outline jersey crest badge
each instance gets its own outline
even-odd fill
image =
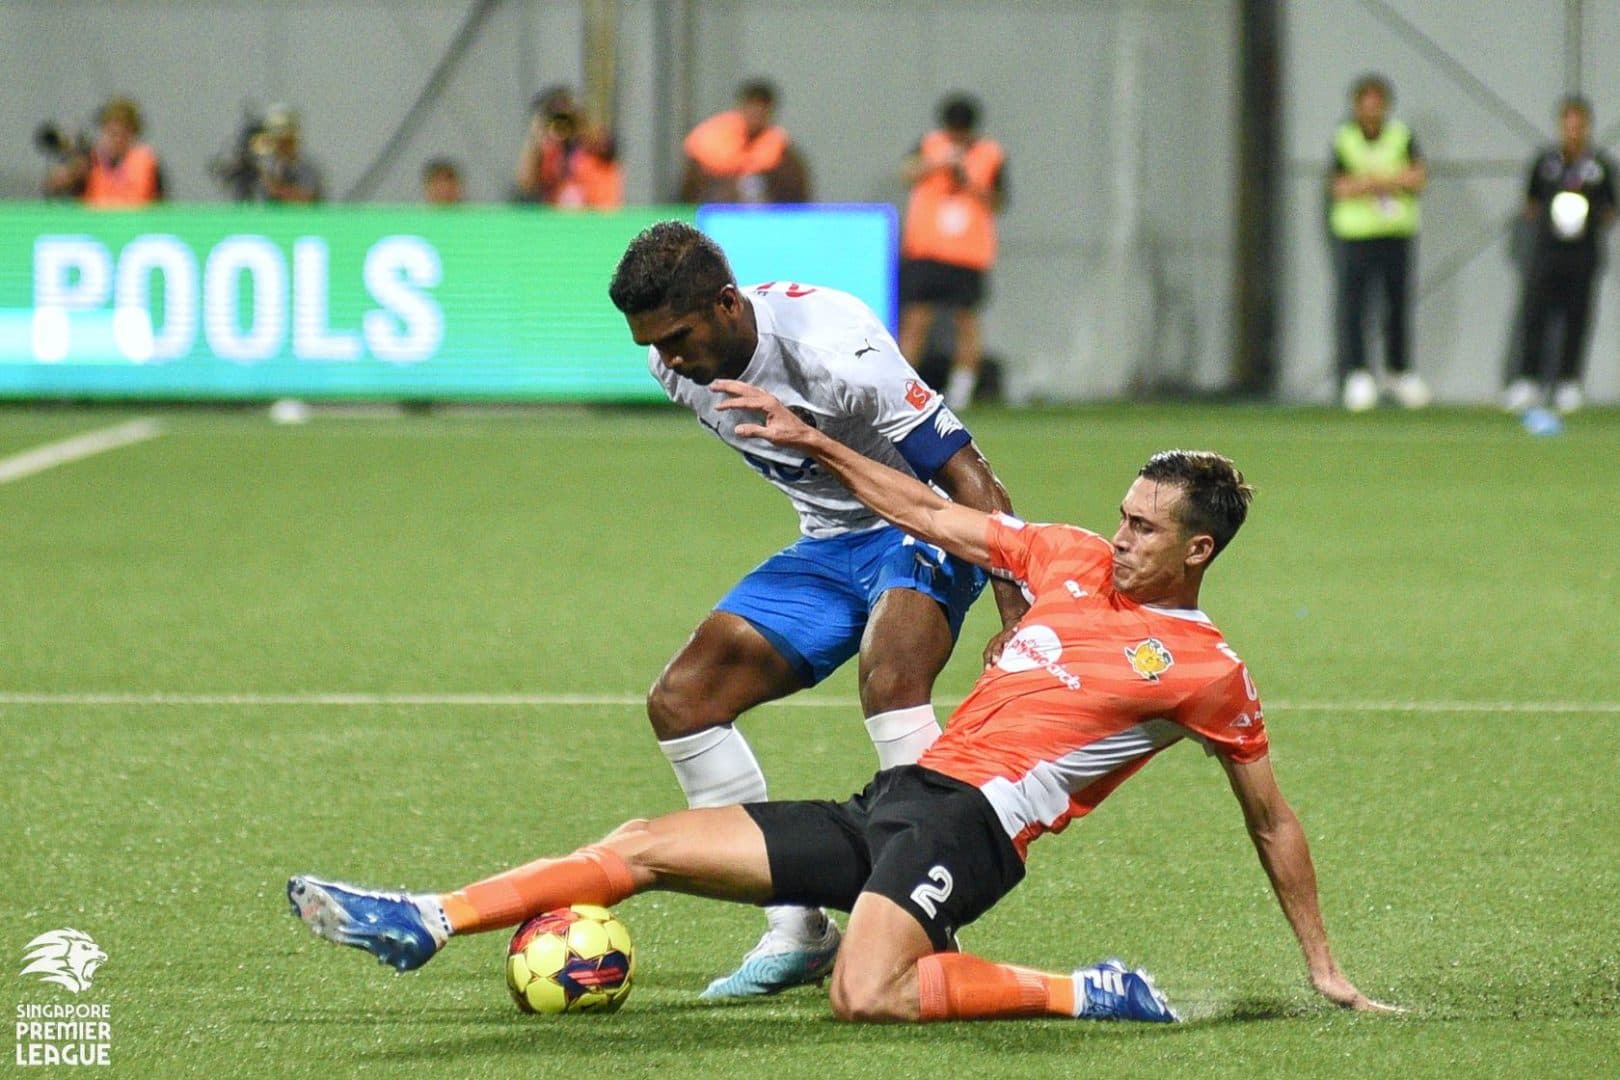
[[[1173,655],[1157,638],[1148,638],[1134,646],[1125,648],[1124,653],[1134,671],[1148,682],[1158,682],[1162,673],[1169,669],[1174,663]]]

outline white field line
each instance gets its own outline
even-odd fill
[[[576,707],[640,707],[644,702],[644,694],[510,693],[349,693],[345,692],[229,693],[104,692],[93,693],[0,691],[0,706],[135,707],[507,707],[563,708]],[[1620,701],[1284,701],[1266,702],[1271,712],[1322,712],[1412,714],[1560,714],[1575,715],[1620,714]],[[859,710],[857,698],[808,696],[790,698],[771,704],[784,707]]]
[[[55,442],[46,444],[0,459],[0,485],[40,473],[51,468],[115,449],[152,439],[163,433],[161,425],[153,419],[137,419],[126,423],[85,433]]]

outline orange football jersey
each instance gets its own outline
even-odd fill
[[[978,787],[987,797],[1022,856],[1035,836],[1062,830],[1074,817],[1084,815],[1162,749],[1190,735],[1210,751],[1241,763],[1257,760],[1269,751],[1261,704],[1245,666],[1202,611],[1163,609],[1137,604],[1113,591],[1113,548],[1106,538],[1070,525],[1033,525],[1000,513],[991,517],[987,537],[993,567],[1023,584],[1034,600],[997,664],[986,671],[919,764]]]

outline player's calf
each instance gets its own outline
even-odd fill
[[[841,1021],[861,1023],[888,1023],[915,1022],[920,1020],[915,969],[897,976],[889,975],[855,964],[841,964],[833,977],[829,998],[834,1015]]]

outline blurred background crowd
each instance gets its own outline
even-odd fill
[[[161,202],[517,204],[584,210],[679,202],[889,201],[902,211],[901,339],[909,354],[948,353],[953,401],[1009,387],[980,377],[982,342],[1017,371],[1015,398],[1255,392],[1353,409],[1491,400],[1515,410],[1620,399],[1616,323],[1598,297],[1615,201],[1603,91],[1620,89],[1607,43],[1620,40],[1616,5],[1360,0],[1330,6],[1257,0],[1168,5],[1135,0],[1049,0],[996,11],[964,0],[876,5],[844,0],[808,8],[765,0],[475,0],[469,3],[86,3],[19,0],[0,51],[23,90],[0,105],[16,135],[0,155],[0,195],[128,208]]]

